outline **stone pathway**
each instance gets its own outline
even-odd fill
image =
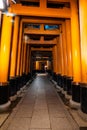
[[[65,106],[61,100],[52,84],[47,78],[47,76],[40,75],[36,77],[36,78],[32,83],[28,89],[27,93],[25,95],[17,106],[13,111],[12,113],[7,120],[3,125],[0,130],[78,130],[78,128],[76,124],[70,115],[65,107]]]

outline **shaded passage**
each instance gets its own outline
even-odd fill
[[[61,100],[56,91],[53,84],[48,80],[47,76],[38,75],[29,88],[26,94],[21,101],[13,111],[13,112],[10,116],[6,122],[2,127],[1,130],[78,130],[77,126],[72,118],[69,114]]]

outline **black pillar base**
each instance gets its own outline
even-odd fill
[[[18,80],[14,77],[12,77],[9,79],[10,89],[10,97],[14,96],[15,94],[16,96],[17,91],[17,87],[16,83],[17,81],[15,80]]]
[[[22,75],[22,85],[23,87],[26,83],[27,81],[27,76],[24,72]]]
[[[60,79],[61,81],[61,74],[58,74],[57,77],[57,85],[60,86],[60,81],[61,83]]]
[[[64,76],[60,75],[59,81],[59,85],[62,89],[63,87],[63,77]]]
[[[20,89],[20,76],[16,76],[15,79],[15,83],[17,91],[21,90]]]
[[[75,102],[80,103],[80,84],[78,83],[73,82],[72,85],[72,100]]]
[[[82,112],[86,113],[87,115],[87,84],[81,83],[80,82],[81,92],[81,108]]]
[[[25,77],[27,78],[26,82],[28,82],[31,78],[31,73],[27,73],[29,74]],[[35,74],[36,76],[36,73]]]
[[[9,98],[9,83],[8,82],[6,83],[0,83],[0,105],[2,105],[8,102]]]
[[[67,84],[67,93],[68,95],[72,95],[72,81],[73,81],[72,77],[67,77],[67,82],[66,80]]]
[[[66,91],[67,89],[67,76],[65,74],[62,78],[63,86],[63,90]]]
[[[55,72],[53,72],[52,76],[54,81],[58,82],[57,81],[57,76]]]

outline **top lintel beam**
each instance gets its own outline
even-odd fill
[[[50,17],[53,18],[51,17],[56,18],[70,18],[71,16],[71,12],[69,8],[57,9],[48,8],[34,7],[23,6],[20,4],[16,4],[12,5],[9,9],[9,12],[12,13],[16,14],[17,15],[33,16],[48,17]]]

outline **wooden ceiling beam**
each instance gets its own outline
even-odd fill
[[[29,18],[25,19],[27,18],[22,18],[22,22],[25,23],[30,23],[41,24],[45,24],[58,25],[63,24],[61,23],[65,20],[59,20],[57,19],[58,20],[50,19],[52,20],[48,19],[36,19],[34,18],[35,19],[31,18],[33,19]]]
[[[37,48],[31,47],[31,51],[52,51],[52,48],[44,48],[40,47],[42,48]]]
[[[29,34],[38,35],[52,35],[59,36],[60,34],[60,30],[44,30],[32,29],[25,28],[24,30],[24,34],[26,34],[31,35]]]
[[[61,8],[57,9],[47,8],[35,7],[23,6],[20,4],[14,4],[10,7],[9,8],[9,12],[12,13],[16,14],[17,15],[33,16],[47,17],[49,17],[53,18],[51,17],[56,18],[70,18],[71,16],[71,12],[70,8],[65,8],[59,9]]]
[[[38,40],[30,40],[30,38],[27,42],[27,44],[36,45],[55,45],[56,44],[55,40],[48,40],[50,41],[42,40],[44,41]]]

